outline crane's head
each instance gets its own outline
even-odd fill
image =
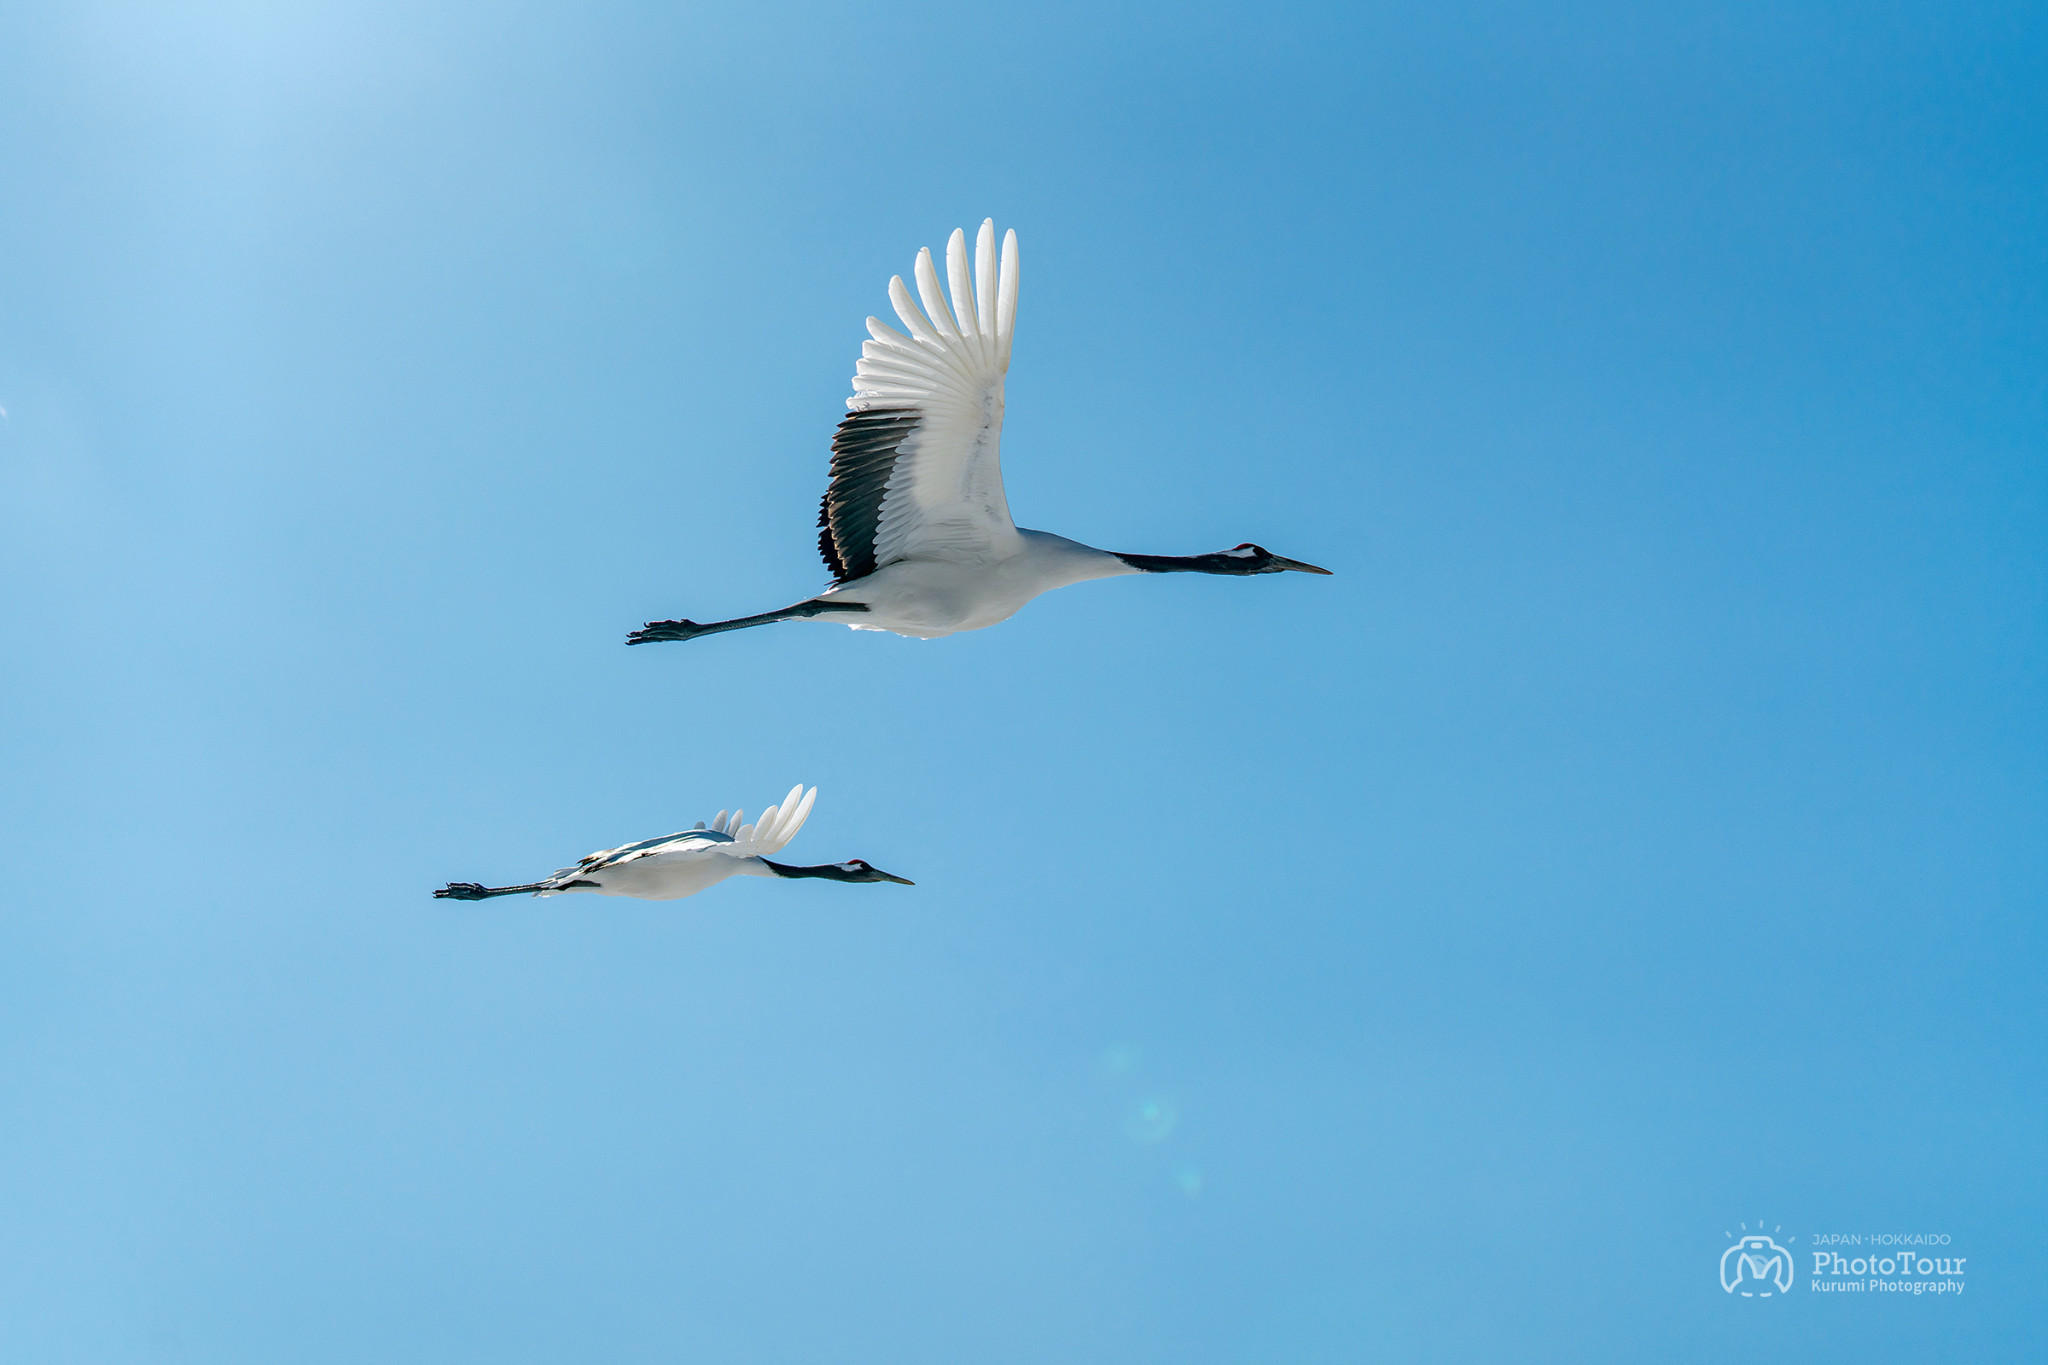
[[[819,874],[834,880],[850,882],[888,882],[905,885],[916,885],[912,881],[881,871],[863,860],[854,859],[839,864],[827,865],[828,870],[819,868]]]
[[[1209,572],[1248,574],[1259,574],[1292,571],[1323,575],[1330,575],[1331,571],[1313,565],[1279,556],[1254,543],[1243,543],[1232,549],[1201,558],[1218,562]]]

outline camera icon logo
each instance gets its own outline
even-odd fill
[[[1793,1275],[1792,1253],[1761,1231],[1755,1234],[1747,1234],[1735,1241],[1723,1252],[1720,1262],[1720,1283],[1725,1292],[1746,1297],[1767,1297],[1789,1291]]]

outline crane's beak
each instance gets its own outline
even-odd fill
[[[909,886],[916,885],[913,881],[884,872],[879,869],[871,869],[878,878],[894,883]]]
[[[1276,570],[1289,570],[1328,576],[1333,576],[1332,571],[1303,562],[1276,556],[1271,561]]]

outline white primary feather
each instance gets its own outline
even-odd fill
[[[816,788],[806,790],[801,783],[791,789],[781,803],[766,810],[756,824],[739,829],[732,842],[717,844],[711,851],[734,857],[764,857],[779,851],[788,844],[807,819],[815,800]]]
[[[947,246],[948,301],[929,250],[920,251],[913,270],[918,300],[900,276],[891,279],[888,296],[908,335],[870,317],[848,409],[915,408],[920,415],[918,427],[900,444],[876,525],[874,556],[877,567],[911,556],[986,561],[1018,553],[1022,545],[1009,511],[1001,477],[999,446],[1018,285],[1018,254],[1014,230],[1005,235],[998,267],[993,220],[981,224],[971,264],[963,233],[956,229]]]

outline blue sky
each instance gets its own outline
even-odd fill
[[[2048,19],[2027,5],[738,5],[16,5],[0,21],[0,608],[5,625],[0,1012],[0,1355],[32,1361],[1258,1362],[2017,1358],[2048,1330],[2043,886],[2047,886]],[[927,644],[803,624],[628,651],[640,621],[765,610],[820,586],[812,518],[862,328],[917,249],[990,215],[1021,235],[1024,279],[1004,453],[1019,522],[1123,550],[1186,555],[1254,539],[1336,578],[1112,580],[1057,593],[997,629]],[[918,888],[742,881],[682,903],[428,899],[444,880],[525,881],[587,851],[771,801],[799,779],[822,788],[798,861],[865,856]],[[1715,1280],[1727,1235],[1760,1220],[1786,1234],[1945,1232],[1972,1269],[1961,1298],[1819,1297],[1741,1302]]]

